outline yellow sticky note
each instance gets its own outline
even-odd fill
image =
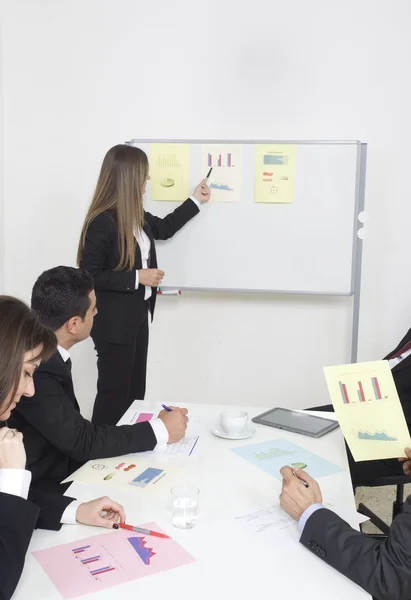
[[[388,361],[371,362],[329,367],[324,368],[324,371],[331,400],[341,428],[355,461],[361,461],[394,458],[405,456],[404,449],[410,445],[410,435]]]
[[[295,173],[296,157],[296,146],[292,144],[277,144],[265,145],[261,144],[255,146],[255,170],[254,201],[257,203],[278,203],[289,204],[293,202],[294,196]]]
[[[189,194],[190,144],[150,144],[150,185],[151,199],[157,201],[176,201],[180,202],[186,200]]]

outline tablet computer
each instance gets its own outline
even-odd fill
[[[274,408],[253,418],[253,422],[289,431],[316,438],[320,438],[327,433],[335,429],[339,426],[338,422],[330,419],[319,417],[302,412],[281,408]]]

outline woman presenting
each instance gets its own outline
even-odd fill
[[[143,206],[143,197],[149,176],[149,168],[147,156],[141,149],[126,145],[117,145],[110,149],[104,158],[95,192],[82,229],[77,258],[79,265],[89,271],[94,277],[98,311],[91,334],[98,356],[98,373],[97,392],[92,419],[92,423],[115,425],[135,399],[145,399],[148,340],[148,313],[154,314],[157,288],[165,273],[158,269],[154,239],[165,240],[170,238],[198,213],[200,205],[210,199],[210,191],[205,180],[196,187],[192,196],[171,213],[162,219],[145,212]]]

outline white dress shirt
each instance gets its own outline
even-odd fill
[[[147,269],[150,250],[150,240],[147,235],[143,230],[138,231],[134,231],[134,235],[139,246],[141,253],[142,265],[142,269]],[[152,290],[150,286],[145,286],[144,300],[148,300],[152,294]],[[139,285],[139,274],[137,269],[136,271],[135,289],[138,289]],[[198,207],[200,210],[201,204],[195,197],[191,196],[190,198]]]
[[[390,359],[388,362],[391,369],[392,369],[400,363],[411,354],[411,349],[410,349],[403,353],[399,356],[395,358]]]

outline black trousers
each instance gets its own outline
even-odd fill
[[[94,340],[98,361],[97,359],[98,374],[97,391],[92,418],[92,423],[98,425],[115,425],[135,399],[143,400],[145,396],[148,343],[149,335],[147,314],[132,344],[118,344]]]
[[[347,443],[346,448],[352,482],[354,487],[370,484],[377,479],[383,477],[404,475],[402,465],[397,459],[392,459],[369,461],[355,462]],[[332,405],[326,405],[324,406],[310,408],[310,410],[329,412],[335,411]]]

